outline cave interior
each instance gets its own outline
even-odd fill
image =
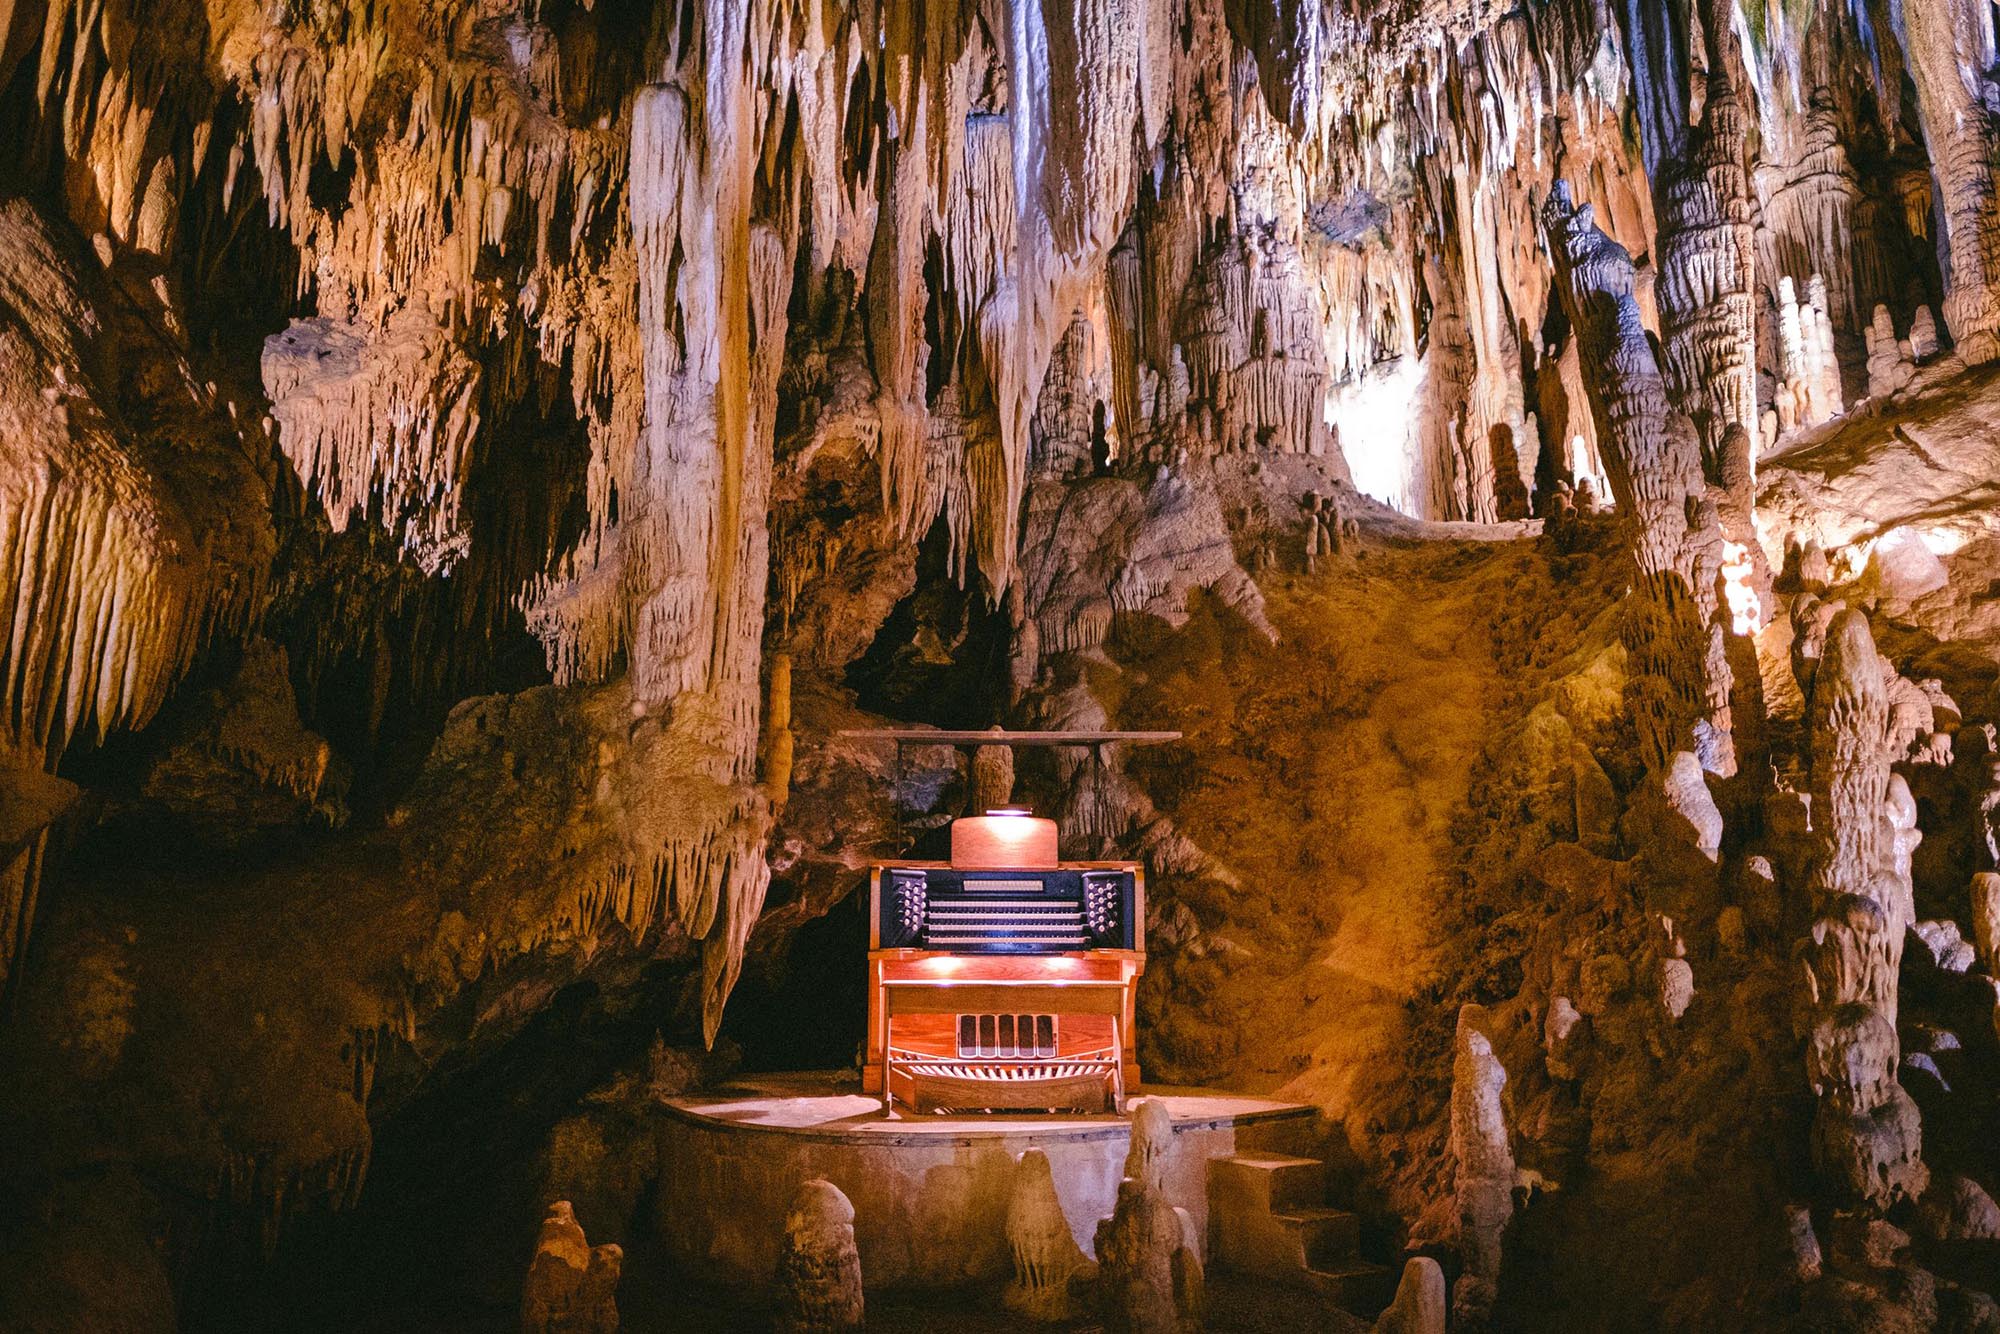
[[[0,0],[0,1322],[0,1331],[1004,1331],[2000,1331],[2000,4],[1958,0]]]

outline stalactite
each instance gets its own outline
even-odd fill
[[[1751,459],[1757,455],[1756,261],[1750,187],[1745,168],[1747,125],[1725,68],[1711,69],[1702,116],[1684,160],[1676,159],[1655,179],[1660,223],[1658,300],[1660,308],[1664,368],[1672,401],[1693,420],[1712,471],[1719,461],[1722,438],[1730,425],[1738,425],[1751,434]]]
[[[448,571],[465,553],[469,540],[462,516],[464,486],[478,429],[479,369],[426,314],[404,309],[379,332],[321,318],[298,322],[265,342],[262,373],[283,448],[302,481],[320,499],[336,532],[343,531],[356,515],[379,511],[383,522],[425,572]]]
[[[1209,423],[1202,433],[1215,450],[1315,454],[1325,451],[1324,410],[1327,375],[1313,293],[1297,246],[1271,232],[1243,233],[1199,268],[1180,334],[1189,372],[1190,409],[1204,414]]]
[[[1575,208],[1566,182],[1558,182],[1545,207],[1544,222],[1564,307],[1575,329],[1585,383],[1614,495],[1628,522],[1638,580],[1628,609],[1625,636],[1634,658],[1634,706],[1649,767],[1663,766],[1676,750],[1693,750],[1708,771],[1726,776],[1735,770],[1729,707],[1731,673],[1723,654],[1718,599],[1722,544],[1713,504],[1706,501],[1698,443],[1685,419],[1671,420],[1663,381],[1639,317],[1630,255],[1595,226],[1591,207]]]

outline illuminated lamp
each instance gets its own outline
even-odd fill
[[[1059,863],[1057,825],[1053,820],[1035,817],[1025,808],[990,809],[985,815],[956,819],[951,826],[951,865],[958,869],[994,869],[1052,867]]]

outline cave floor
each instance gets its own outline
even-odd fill
[[[628,1250],[626,1270],[619,1289],[622,1328],[635,1334],[716,1334],[768,1329],[768,1317],[763,1308],[745,1303],[740,1293],[680,1283],[671,1278],[665,1256],[650,1251],[654,1243],[641,1242],[635,1252]],[[1207,1287],[1209,1310],[1205,1328],[1212,1334],[1355,1334],[1368,1328],[1367,1323],[1307,1292],[1224,1272],[1210,1272]],[[928,1334],[933,1331],[952,1331],[956,1334],[1013,1334],[1025,1327],[1082,1334],[1104,1328],[1098,1321],[1081,1321],[1031,1326],[1000,1306],[992,1289],[971,1289],[952,1292],[890,1292],[869,1294],[865,1321],[870,1334]],[[465,1330],[500,1328],[467,1324]]]

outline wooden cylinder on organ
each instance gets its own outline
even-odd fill
[[[1057,826],[1054,820],[1036,817],[1023,810],[1002,810],[956,820],[951,825],[951,865],[960,869],[1004,869],[1058,866],[1059,862]]]

